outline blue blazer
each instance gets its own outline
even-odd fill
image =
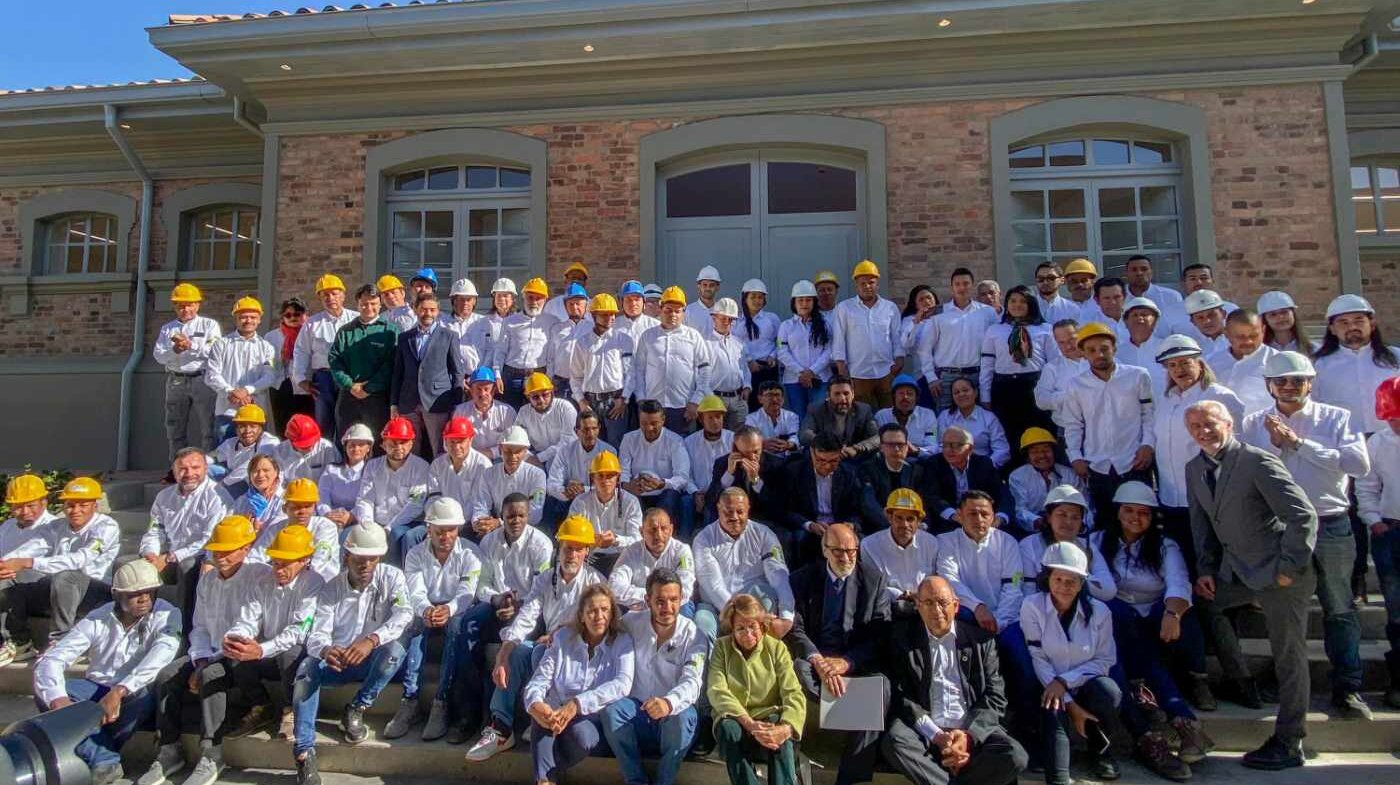
[[[406,414],[417,410],[420,403],[426,411],[447,414],[462,400],[463,377],[458,362],[458,338],[453,332],[441,326],[435,329],[425,345],[421,357],[416,348],[418,331],[417,326],[399,336],[393,362],[390,387],[390,403]]]

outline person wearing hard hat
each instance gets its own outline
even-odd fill
[[[381,304],[380,316],[384,321],[397,327],[401,333],[412,329],[417,320],[413,309],[414,303],[409,299],[407,291],[401,279],[392,274],[383,274],[377,280],[373,286],[378,290]]]
[[[891,405],[890,380],[902,370],[904,359],[904,350],[900,337],[902,318],[899,306],[879,294],[880,271],[873,262],[866,260],[856,265],[852,275],[857,295],[840,303],[832,313],[832,360],[836,375],[850,377],[854,382],[856,397],[876,410]]]
[[[324,438],[314,418],[304,414],[296,414],[291,417],[285,428],[282,441],[267,453],[278,462],[284,482],[288,483],[299,478],[306,478],[317,483],[326,468],[338,459],[338,453],[334,445]]]
[[[1063,404],[1069,380],[1087,370],[1088,364],[1076,340],[1079,327],[1078,322],[1072,319],[1062,319],[1052,326],[1052,335],[1058,349],[1043,367],[1034,392],[1037,407],[1050,413],[1052,421],[1058,423],[1059,412]],[[1057,424],[1056,431],[1061,430]]]
[[[1230,309],[1226,309],[1226,301],[1217,293],[1208,289],[1199,289],[1186,296],[1183,302],[1183,317],[1168,327],[1169,332],[1190,336],[1197,341],[1208,358],[1228,347],[1228,339],[1225,333],[1225,324]]]
[[[355,423],[362,422],[375,430],[389,419],[389,393],[395,352],[400,332],[399,327],[383,318],[380,310],[381,296],[373,285],[363,285],[355,292],[359,317],[343,327],[336,335],[328,355],[329,368],[339,392],[336,403],[335,416],[337,432],[342,433]]]
[[[620,305],[620,312],[618,316],[617,328],[631,335],[634,340],[646,330],[659,324],[658,316],[660,307],[659,301],[662,290],[654,284],[645,287],[637,280],[628,280],[620,287],[617,300]]]
[[[1174,289],[1154,283],[1154,270],[1150,257],[1140,254],[1136,254],[1129,257],[1125,264],[1123,278],[1127,286],[1126,295],[1128,299],[1138,298],[1150,300],[1164,310],[1178,310],[1183,300],[1182,295]]]
[[[1345,409],[1311,399],[1316,372],[1308,358],[1296,352],[1280,352],[1272,356],[1262,370],[1275,405],[1268,409],[1246,414],[1239,431],[1239,439],[1279,458],[1311,502],[1318,519],[1318,533],[1313,555],[1327,652],[1332,665],[1331,682],[1333,707],[1342,718],[1371,720],[1372,714],[1361,696],[1362,675],[1359,614],[1351,586],[1351,572],[1358,546],[1351,524],[1349,491],[1353,483],[1371,472],[1371,461],[1363,436]]]
[[[1387,636],[1390,646],[1385,656],[1389,675],[1389,686],[1383,699],[1389,708],[1400,708],[1400,377],[1393,377],[1381,383],[1376,392],[1374,411],[1376,418],[1386,425],[1367,439],[1367,448],[1371,458],[1371,472],[1355,483],[1359,519],[1368,527],[1372,557],[1374,561],[1388,617]]]
[[[693,503],[686,503],[686,494],[691,492],[691,469],[689,453],[681,436],[665,426],[665,414],[660,402],[653,400],[642,400],[639,404],[640,427],[624,436],[618,452],[622,468],[622,487],[639,499],[644,509],[660,506],[666,509],[678,526],[682,539],[689,539],[693,517]]]
[[[695,560],[690,545],[676,538],[674,524],[664,509],[652,507],[642,518],[640,538],[623,548],[609,575],[609,584],[621,605],[631,611],[642,611],[648,604],[648,584],[653,573],[660,570],[674,571],[681,586],[680,606],[677,613],[692,620],[696,609],[693,601],[695,582]]]
[[[707,344],[702,333],[681,320],[688,317],[685,293],[678,287],[672,286],[663,291],[660,322],[636,338],[636,348],[631,373],[625,381],[624,395],[631,398],[634,394],[639,403],[653,400],[663,407],[666,427],[679,435],[688,433],[698,415],[697,408],[700,400],[712,391],[710,382],[711,366]]]
[[[719,294],[722,278],[716,267],[707,264],[696,275],[696,300],[685,306],[685,324],[707,338],[713,324],[711,316]]]
[[[247,490],[248,463],[255,454],[269,454],[281,441],[266,431],[266,412],[256,404],[247,404],[239,407],[231,418],[235,434],[222,441],[210,455],[210,474],[217,478],[231,497],[237,499]]]
[[[741,426],[749,410],[748,397],[752,382],[745,341],[733,334],[733,328],[738,316],[738,305],[730,298],[725,297],[718,300],[712,308],[712,327],[705,336],[707,352],[711,363],[710,378],[712,393],[727,406],[723,424],[732,431]]]
[[[276,432],[282,432],[293,414],[303,414],[314,417],[314,399],[304,390],[293,383],[291,377],[296,341],[307,319],[307,305],[301,297],[293,296],[282,301],[278,309],[278,324],[263,334],[263,339],[274,348],[277,382],[269,389],[269,399]]]
[[[405,558],[404,570],[409,587],[414,616],[407,633],[407,656],[403,672],[403,697],[399,708],[385,727],[383,737],[390,740],[405,736],[412,727],[425,720],[420,706],[418,691],[428,637],[443,636],[438,683],[421,737],[425,742],[445,737],[453,713],[448,703],[460,665],[460,639],[467,613],[476,602],[477,585],[482,569],[481,556],[474,544],[459,535],[466,518],[457,499],[439,495],[424,508],[429,537],[410,550]]]
[[[573,499],[569,508],[569,516],[581,516],[593,524],[597,541],[596,546],[590,557],[590,565],[606,576],[610,573],[622,549],[640,540],[643,516],[641,505],[635,496],[620,487],[621,466],[616,455],[610,452],[601,452],[590,465],[591,488]]]
[[[749,517],[751,505],[748,494],[740,488],[728,488],[719,494],[716,520],[696,534],[693,545],[696,562],[696,576],[700,601],[694,620],[709,641],[714,641],[718,634],[720,610],[737,594],[749,594],[759,599],[772,614],[771,633],[780,640],[792,628],[795,615],[795,605],[782,543],[771,528]]]
[[[1295,351],[1309,356],[1313,354],[1317,348],[1306,334],[1297,313],[1297,307],[1292,297],[1286,291],[1272,290],[1261,295],[1257,301],[1256,309],[1264,321],[1264,343],[1278,351]]]
[[[589,307],[592,319],[591,325],[577,331],[569,359],[570,389],[580,411],[593,411],[603,426],[607,443],[615,447],[619,444],[628,424],[628,402],[623,393],[631,374],[637,336],[646,323],[660,323],[635,311],[631,320],[619,316],[617,303],[612,296],[604,293],[595,296]],[[631,296],[633,309],[638,309],[639,294],[624,295],[624,302]]]
[[[549,339],[559,320],[543,311],[548,295],[547,286],[542,278],[532,278],[521,288],[524,300],[522,311],[507,318],[502,324],[502,331],[490,365],[499,379],[498,388],[507,403],[514,408],[524,405],[523,385],[526,377],[535,372],[547,373]]]
[[[165,369],[165,427],[170,457],[190,443],[189,432],[194,429],[194,445],[206,450],[213,448],[214,438],[212,428],[216,394],[205,383],[204,372],[211,347],[223,334],[216,320],[198,315],[203,298],[200,290],[192,284],[180,283],[173,290],[170,298],[177,318],[161,326],[157,335],[153,352],[153,359]]]
[[[643,315],[659,320],[661,305],[660,299],[664,291],[663,287],[655,283],[648,283],[643,288]]]
[[[825,315],[829,315],[837,307],[840,287],[840,278],[833,272],[829,270],[824,270],[819,272],[813,280],[816,293],[816,308]]]
[[[517,414],[515,409],[505,402],[496,399],[499,388],[499,377],[491,367],[483,365],[475,370],[467,380],[467,399],[457,405],[452,412],[452,418],[462,417],[470,421],[474,432],[473,447],[489,459],[495,460],[500,458],[499,443],[505,431],[514,425]]]
[[[766,309],[768,298],[768,286],[760,279],[754,278],[746,281],[741,289],[740,311],[743,317],[737,326],[740,336],[745,342],[746,354],[753,379],[752,386],[755,391],[763,382],[778,381],[780,373],[777,355],[777,335],[781,322],[777,315]],[[757,395],[753,394],[749,401],[750,409],[758,408]]]
[[[1093,509],[1108,510],[1116,487],[1126,480],[1151,481],[1155,442],[1152,386],[1150,374],[1144,369],[1116,362],[1117,337],[1109,327],[1093,321],[1079,329],[1076,339],[1089,364],[1089,369],[1069,382],[1060,415],[1069,459],[1076,473],[1088,486]]]
[[[1089,511],[1088,502],[1082,493],[1072,485],[1061,485],[1050,489],[1045,498],[1042,513],[1043,524],[1035,532],[1019,541],[1023,575],[1037,574],[1042,557],[1047,548],[1059,542],[1072,542],[1088,554],[1090,563],[1089,590],[1092,596],[1107,603],[1117,595],[1116,582],[1104,559],[1088,543],[1086,522]],[[1022,584],[1023,592],[1029,596],[1037,590],[1033,582],[1027,581]]]
[[[1069,294],[1070,303],[1078,307],[1080,312],[1074,316],[1081,322],[1093,321],[1092,317],[1097,306],[1093,299],[1095,282],[1098,278],[1099,273],[1093,262],[1084,258],[1076,258],[1067,263],[1064,268],[1065,287]]]
[[[511,621],[500,632],[502,644],[496,656],[491,676],[495,689],[490,701],[491,719],[466,754],[468,762],[482,762],[515,745],[514,726],[516,697],[529,680],[558,633],[574,621],[580,600],[587,588],[595,584],[606,584],[606,579],[588,564],[589,554],[597,543],[595,526],[584,517],[571,515],[562,522],[557,533],[558,561],[553,569],[536,574]],[[542,636],[534,634],[538,626],[544,629]]]
[[[566,267],[563,276],[564,280],[561,294],[549,299],[544,308],[546,314],[561,322],[569,318],[566,305],[572,289],[576,286],[581,289],[586,289],[588,283],[589,273],[587,266],[581,262],[574,262]]]
[[[319,489],[311,479],[299,478],[288,483],[282,496],[281,520],[263,527],[259,533],[249,560],[266,563],[272,559],[269,553],[281,532],[289,526],[300,526],[312,534],[315,551],[310,566],[313,571],[328,582],[334,579],[341,567],[340,530],[334,521],[317,514],[320,498]]]
[[[984,491],[969,490],[956,500],[953,520],[960,528],[936,536],[939,555],[937,573],[952,584],[962,605],[962,616],[998,638],[999,644],[1006,645],[1008,629],[1015,624],[1023,596],[1021,585],[1023,578],[1022,562],[1016,540],[1001,527],[995,524],[997,516],[994,497]]]
[[[266,411],[270,410],[269,390],[279,382],[277,351],[256,332],[263,315],[262,305],[253,297],[243,297],[235,302],[232,313],[235,320],[235,332],[211,343],[204,371],[204,382],[216,396],[213,408],[217,436],[223,436],[238,407],[254,402]]]
[[[1246,416],[1273,407],[1273,400],[1265,383],[1264,370],[1278,351],[1264,343],[1264,326],[1261,316],[1251,309],[1245,308],[1230,313],[1226,320],[1226,345],[1207,358],[1217,381],[1235,393],[1243,403]]]
[[[790,309],[793,315],[780,326],[777,341],[777,355],[783,371],[782,378],[789,409],[800,419],[805,417],[812,406],[824,400],[826,384],[831,375],[831,330],[829,313],[818,307],[817,289],[809,281],[801,280],[792,286],[790,300]]]
[[[81,620],[52,645],[36,662],[33,675],[35,700],[41,712],[57,710],[77,702],[94,701],[101,710],[102,727],[83,740],[71,751],[89,767],[92,785],[112,785],[122,777],[121,750],[139,728],[148,726],[156,712],[156,694],[152,687],[159,672],[173,661],[181,645],[182,631],[180,613],[155,595],[161,581],[153,566],[138,560],[126,563],[118,570],[109,594],[111,600]],[[66,673],[85,655],[89,659],[84,676],[67,678]]]
[[[468,278],[461,278],[453,282],[449,292],[450,313],[442,315],[442,324],[465,344],[466,337],[471,328],[485,317],[475,311],[478,295],[478,291],[474,282]]]
[[[1192,531],[1198,547],[1194,595],[1211,602],[1220,613],[1257,601],[1265,616],[1278,685],[1279,706],[1272,735],[1261,747],[1244,755],[1242,764],[1252,769],[1279,770],[1303,765],[1302,743],[1311,690],[1306,636],[1307,607],[1319,584],[1312,564],[1319,520],[1307,496],[1278,457],[1235,438],[1235,424],[1227,408],[1218,401],[1201,400],[1186,408],[1186,427],[1202,451],[1185,466]],[[1223,636],[1217,631],[1217,646],[1228,677],[1249,678],[1249,670],[1232,672]]]
[[[339,390],[330,372],[329,355],[339,329],[358,318],[359,312],[345,307],[346,286],[337,275],[326,273],[316,280],[315,291],[324,309],[309,317],[296,336],[290,366],[290,376],[293,386],[314,398],[314,416],[323,433],[329,434],[337,433],[335,413]]]
[[[1123,304],[1123,317],[1114,329],[1118,337],[1117,360],[1123,364],[1145,368],[1152,380],[1154,397],[1159,398],[1165,389],[1167,381],[1165,372],[1155,359],[1165,335],[1159,334],[1157,329],[1161,316],[1157,303],[1143,298],[1130,298]]]
[[[492,461],[471,446],[475,433],[470,420],[460,417],[452,417],[446,424],[441,434],[444,451],[431,462],[429,469],[428,498],[439,495],[454,499],[464,506],[469,505],[476,478],[491,467]]]
[[[942,309],[921,332],[918,345],[919,361],[930,394],[941,411],[952,406],[952,383],[960,378],[969,380],[975,388],[980,382],[982,348],[985,335],[999,319],[996,312],[973,297],[974,274],[968,268],[958,267],[950,275],[951,299],[943,304]]]
[[[388,421],[380,433],[383,454],[368,461],[364,470],[359,495],[354,506],[354,518],[359,523],[375,523],[387,530],[390,544],[389,562],[401,566],[403,553],[422,540],[425,534],[420,517],[428,491],[429,463],[413,453],[416,435],[412,422],[401,416]]]
[[[571,386],[571,365],[573,349],[580,333],[593,325],[593,320],[589,319],[585,327],[585,317],[591,304],[586,290],[581,284],[570,284],[564,298],[563,305],[565,313],[550,330],[546,352],[546,375],[550,378],[561,402],[569,402],[573,396]]]
[[[1058,486],[1070,486],[1082,494],[1086,488],[1085,484],[1071,468],[1056,462],[1057,439],[1049,430],[1033,426],[1024,432],[1019,441],[1019,448],[1023,455],[1024,463],[1011,472],[1008,478],[1008,485],[1015,507],[1013,517],[1017,528],[1007,531],[1019,540],[1040,530],[1045,526],[1044,516],[1045,500],[1050,490]],[[1084,525],[1087,530],[1093,528],[1094,512],[1086,507],[1084,513]]]
[[[1367,434],[1381,431],[1386,425],[1374,415],[1375,392],[1384,380],[1400,374],[1400,347],[1386,344],[1375,310],[1367,300],[1356,295],[1342,295],[1333,300],[1326,310],[1327,332],[1314,357],[1317,373],[1315,393],[1318,401],[1342,407],[1350,412],[1354,427]]]
[[[1045,320],[1052,325],[1066,319],[1079,320],[1079,305],[1060,295],[1060,289],[1064,282],[1064,274],[1062,268],[1054,262],[1042,262],[1035,269],[1033,274],[1038,307]]]
[[[502,506],[506,497],[515,492],[524,493],[530,502],[529,519],[530,525],[539,525],[542,519],[544,500],[546,493],[546,476],[544,470],[526,460],[530,445],[529,436],[521,426],[514,425],[506,430],[500,442],[501,461],[478,474],[469,507],[470,537],[477,540],[501,525]]]
[[[916,591],[925,578],[935,574],[938,557],[938,545],[935,537],[924,529],[927,515],[920,495],[913,488],[895,488],[887,497],[883,510],[890,525],[861,539],[861,555],[882,574],[894,617],[909,617],[915,614]]]
[[[420,269],[410,278],[407,300],[408,304],[412,305],[416,304],[418,298],[423,295],[436,293],[439,282],[437,272],[429,266]]]
[[[210,476],[208,460],[202,450],[189,446],[180,451],[170,467],[175,482],[162,488],[156,496],[150,510],[150,525],[140,539],[136,553],[155,567],[172,589],[167,592],[167,597],[189,617],[193,610],[193,599],[203,548],[216,524],[232,510],[234,502],[224,486]]]
[[[1089,558],[1077,545],[1065,542],[1050,546],[1040,563],[1039,591],[1020,605],[1019,616],[1025,640],[1038,642],[1029,648],[1040,693],[1036,702],[1042,713],[1040,742],[1047,783],[1070,783],[1069,727],[1090,740],[1088,763],[1096,779],[1113,780],[1122,776],[1107,741],[1124,733],[1119,714],[1123,695],[1109,671],[1118,662],[1110,610],[1100,601],[1090,596],[1086,588]]]
[[[12,592],[28,591],[23,587],[40,581],[42,576],[19,560],[50,555],[63,520],[48,511],[48,492],[42,478],[34,474],[26,473],[10,477],[6,487],[5,502],[12,515],[0,525],[0,615],[5,616],[4,643],[0,647],[0,666],[30,659],[35,653],[27,626],[20,630],[9,617]]]
[[[544,374],[535,373],[526,378],[524,392],[529,404],[521,408],[517,414],[515,424],[523,428],[529,437],[531,453],[541,468],[547,468],[551,464],[559,450],[568,439],[572,438],[579,412],[567,399],[556,393],[555,384]]]
[[[257,534],[252,521],[234,514],[218,522],[204,548],[212,567],[201,576],[196,590],[194,615],[188,638],[189,651],[162,670],[157,678],[157,757],[145,774],[136,780],[139,785],[154,785],[168,780],[188,765],[180,739],[187,693],[198,695],[200,711],[200,753],[192,771],[183,781],[188,785],[214,785],[225,768],[222,743],[225,736],[229,702],[230,662],[221,656],[224,636],[236,625],[251,587],[269,578],[270,570],[266,565],[246,563]]]
[[[421,457],[431,461],[441,450],[440,433],[462,397],[465,374],[460,364],[461,355],[457,335],[439,321],[439,304],[435,294],[429,292],[419,296],[415,306],[416,324],[399,335],[393,356],[388,395],[390,417],[406,417],[414,423],[417,435],[415,450]]]
[[[491,308],[467,330],[463,337],[463,342],[474,350],[477,358],[477,365],[491,367],[502,336],[504,322],[514,313],[517,291],[515,282],[508,278],[502,277],[495,280],[490,291],[491,301]]]
[[[364,424],[355,424],[341,438],[341,449],[345,460],[327,465],[318,481],[318,490],[321,500],[317,511],[337,524],[344,536],[346,527],[356,522],[354,510],[364,481],[364,472],[375,445],[375,436]]]
[[[939,428],[937,415],[931,410],[918,405],[920,385],[916,377],[906,374],[900,374],[892,381],[892,406],[878,410],[873,417],[878,428],[895,423],[906,431],[909,454],[916,459],[926,458],[937,452]]]
[[[322,686],[360,682],[359,691],[344,706],[340,722],[344,744],[357,745],[369,736],[364,716],[399,669],[407,654],[401,638],[414,617],[412,600],[403,571],[382,561],[389,548],[384,528],[372,522],[362,522],[352,527],[345,543],[345,569],[321,590],[305,646],[306,657],[299,669],[293,691],[294,734],[293,751],[299,785],[312,785],[320,781],[315,747],[316,721]]]

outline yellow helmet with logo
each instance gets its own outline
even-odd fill
[[[284,494],[284,501],[291,503],[319,503],[319,491],[316,482],[306,477],[294,479],[287,484]]]
[[[880,277],[880,272],[877,265],[869,260],[863,260],[855,266],[852,275],[853,280],[861,277],[868,276]]]
[[[219,521],[214,528],[209,539],[204,546],[205,550],[213,552],[229,552],[237,550],[253,543],[258,535],[250,519],[242,515],[230,515]]]
[[[540,297],[548,297],[548,288],[544,279],[536,277],[528,280],[522,288],[522,294],[529,295],[534,295]]]
[[[1031,446],[1038,444],[1056,444],[1057,440],[1051,432],[1043,428],[1037,427],[1032,427],[1024,431],[1021,437],[1019,447],[1024,450]]]
[[[616,300],[612,294],[602,293],[595,295],[589,307],[590,313],[618,313],[619,309]]]
[[[564,271],[565,278],[571,274],[581,274],[586,280],[589,276],[589,272],[587,266],[581,262],[573,262]]]
[[[100,500],[103,494],[102,488],[96,479],[88,477],[78,477],[68,482],[59,494],[59,500],[64,501],[93,501]]]
[[[237,299],[231,311],[233,315],[243,312],[251,311],[260,314],[264,313],[262,305],[255,297],[248,296]]]
[[[908,488],[897,488],[890,493],[885,506],[886,511],[907,511],[916,513],[922,517],[926,515],[922,500],[918,493]]]
[[[319,277],[315,286],[315,291],[318,295],[325,291],[332,290],[339,290],[344,291],[346,287],[342,280],[336,275],[327,273]]]
[[[814,280],[814,284],[829,283],[836,284],[839,288],[840,282],[838,277],[834,272],[827,270],[823,270],[818,273]]]
[[[171,300],[172,304],[177,304],[198,303],[202,302],[202,294],[198,288],[194,285],[189,283],[181,283],[174,287],[171,294]]]
[[[589,468],[589,474],[621,474],[621,469],[619,459],[614,453],[605,450],[601,452],[591,460]]]
[[[233,418],[232,422],[236,424],[241,423],[254,423],[264,425],[266,424],[266,415],[262,408],[256,404],[246,404],[241,406],[237,409]]]
[[[570,515],[561,522],[556,535],[556,540],[560,542],[570,542],[592,547],[596,544],[596,534],[595,529],[591,521],[582,515]]]
[[[676,286],[670,286],[663,291],[660,300],[661,304],[670,303],[676,303],[682,306],[687,305],[686,295],[680,287]]]
[[[48,494],[45,484],[39,476],[31,473],[16,475],[9,479],[6,487],[5,504],[10,505],[19,505],[46,498]]]
[[[553,382],[546,374],[538,372],[532,372],[526,379],[524,385],[524,395],[529,396],[542,391],[553,391],[555,388]]]
[[[309,557],[315,553],[315,546],[312,534],[308,528],[298,524],[291,524],[281,529],[267,549],[266,554],[268,558],[287,561],[295,561]]]
[[[697,408],[698,413],[716,412],[723,413],[727,412],[727,408],[722,399],[718,396],[714,394],[710,394],[703,397],[699,402]]]

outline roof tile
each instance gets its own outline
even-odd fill
[[[50,86],[9,90],[0,88],[0,96],[24,94],[49,93],[104,89],[124,87],[153,86],[205,82],[204,78],[196,75],[191,77],[159,78],[147,80],[118,83],[83,85],[70,85]]]
[[[390,2],[370,3],[356,3],[347,7],[328,5],[319,8],[311,7],[299,7],[292,11],[274,10],[263,13],[253,12],[241,14],[170,14],[166,23],[170,26],[220,23],[247,20],[318,14],[367,11],[379,9],[412,6],[466,2],[473,2],[477,0],[409,0],[401,3]]]

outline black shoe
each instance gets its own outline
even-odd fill
[[[1218,710],[1218,703],[1210,687],[1206,674],[1192,674],[1188,675],[1187,698],[1191,705],[1198,710],[1206,712],[1212,712]]]
[[[368,737],[368,729],[365,725],[363,719],[365,708],[351,703],[345,706],[342,722],[342,727],[345,740],[347,744],[354,745],[362,742]]]
[[[1359,693],[1351,692],[1334,696],[1333,701],[1336,716],[1341,719],[1373,721],[1373,715],[1371,710]]]
[[[1107,753],[1099,754],[1092,762],[1091,770],[1096,778],[1106,781],[1116,780],[1121,777],[1121,771],[1119,765],[1111,754]]]
[[[450,726],[445,738],[446,743],[452,745],[458,745],[466,743],[473,735],[468,725],[465,721],[457,721]]]
[[[1257,770],[1276,771],[1305,765],[1301,739],[1286,743],[1276,736],[1272,736],[1259,748],[1244,755],[1241,762],[1243,766]]]
[[[318,769],[315,749],[311,749],[303,758],[296,760],[297,778],[297,785],[321,785],[321,780]]]
[[[403,698],[399,707],[394,715],[384,728],[383,737],[390,740],[405,736],[412,727],[422,721],[423,717],[417,696]]]
[[[1384,703],[1389,707],[1395,709],[1400,709],[1400,684],[1389,687],[1384,696]]]

